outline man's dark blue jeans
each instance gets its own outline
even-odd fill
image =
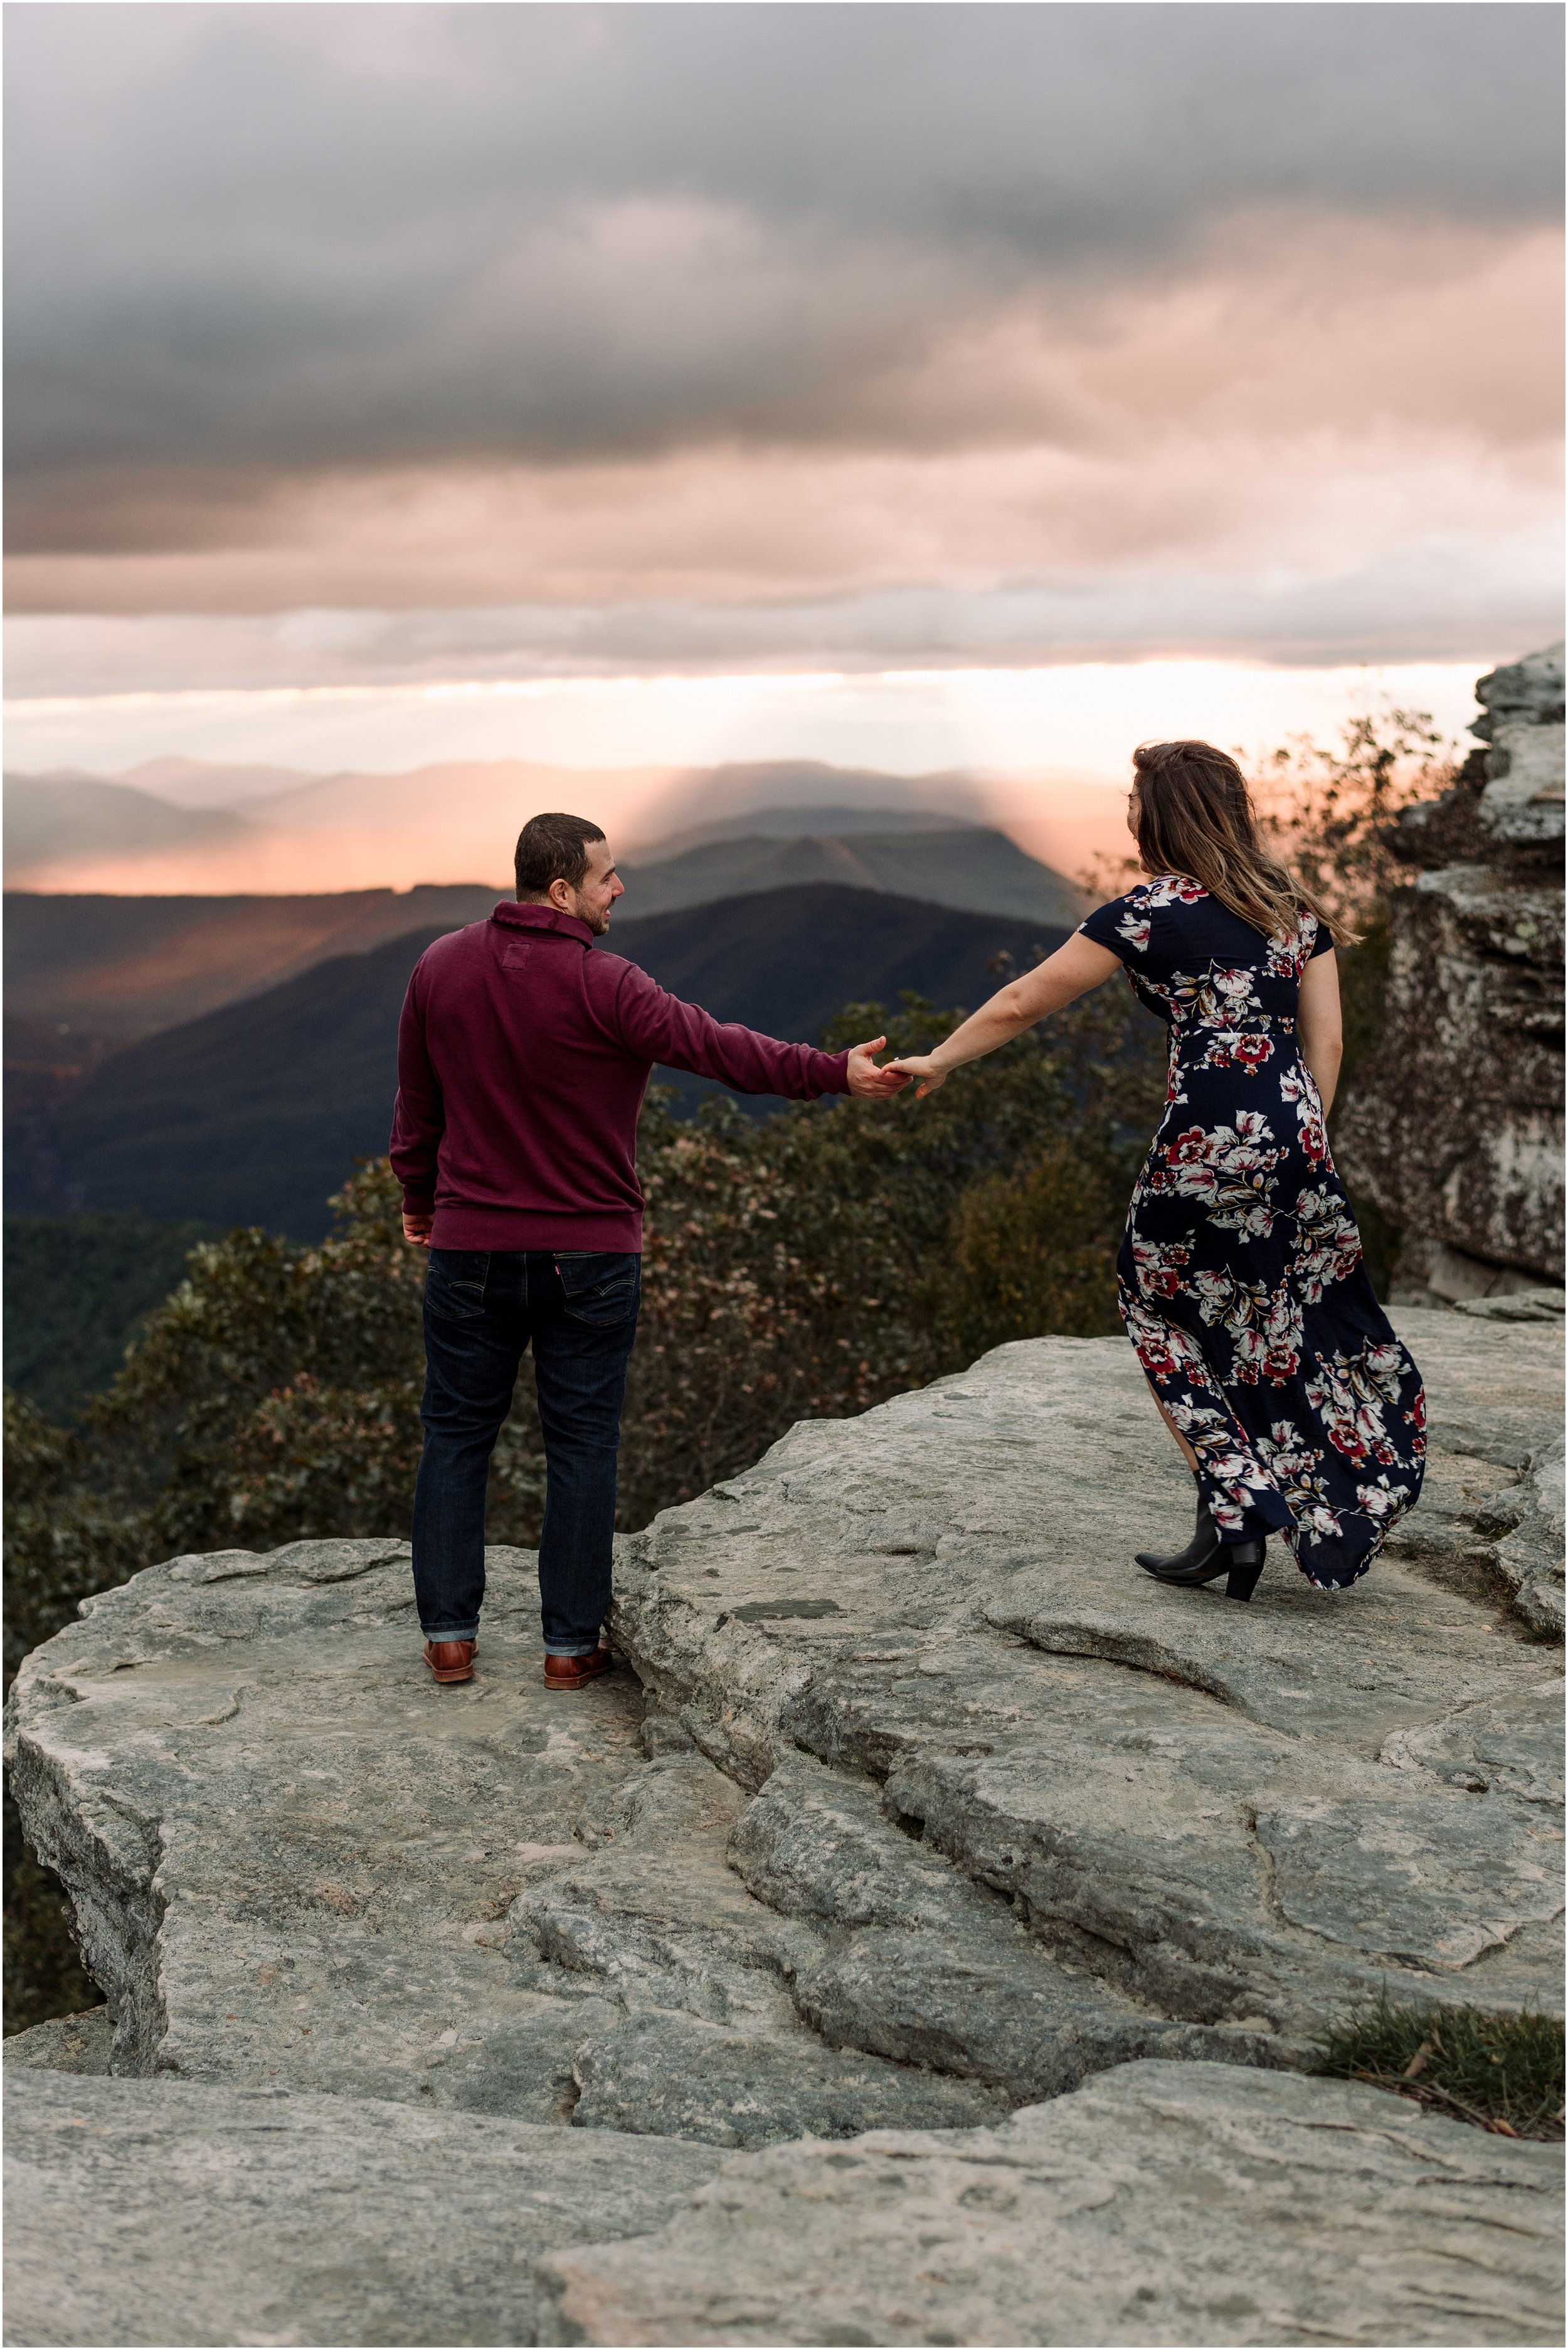
[[[592,1653],[609,1607],[620,1412],[640,1300],[639,1255],[558,1252],[480,1253],[431,1250],[424,1305],[427,1376],[421,1410],[424,1436],[412,1517],[413,1569],[421,1625],[430,1640],[474,1639],[484,1590],[485,1498],[490,1457],[511,1403],[522,1353],[532,1343],[547,1480],[539,1564],[545,1651],[564,1657]]]

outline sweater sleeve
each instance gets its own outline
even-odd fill
[[[616,1021],[622,1040],[639,1058],[718,1080],[740,1092],[805,1098],[848,1092],[847,1053],[829,1055],[808,1045],[783,1042],[735,1024],[719,1024],[705,1011],[667,993],[636,965],[626,963],[616,995]]]
[[[445,1125],[444,1102],[427,1048],[421,984],[422,962],[410,977],[400,1021],[398,1056],[399,1087],[395,1101],[390,1146],[392,1170],[402,1189],[405,1213],[428,1216],[434,1209],[438,1151]]]

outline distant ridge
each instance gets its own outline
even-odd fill
[[[225,807],[253,809],[255,804],[319,780],[309,772],[265,764],[233,764],[199,761],[179,756],[167,756],[147,761],[111,778],[114,782],[152,794],[176,806],[190,807]]]
[[[944,831],[969,828],[969,816],[946,811],[882,807],[859,808],[830,805],[820,806],[773,806],[734,814],[659,839],[626,854],[643,871],[691,849],[722,842],[759,838],[791,840],[821,836],[841,837],[872,834]]]
[[[905,776],[790,759],[695,767],[661,764],[585,769],[517,758],[438,761],[411,770],[301,775],[284,768],[161,757],[112,778],[27,775],[12,777],[11,885],[67,892],[197,895],[279,894],[486,880],[504,886],[519,826],[540,809],[570,808],[605,825],[625,863],[673,853],[714,837],[713,827],[771,831],[774,812],[798,804],[788,835],[984,823],[980,788],[961,775]]]
[[[5,899],[5,972],[7,1021],[31,1021],[66,1034],[121,1045],[182,1024],[279,983],[333,956],[363,951],[419,928],[452,928],[487,916],[501,891],[478,884],[296,896],[185,897],[81,895],[8,892]]]
[[[898,830],[825,827],[804,837],[783,830],[790,811],[765,811],[775,826],[751,836],[722,836],[652,862],[622,866],[633,919],[820,879],[986,914],[1005,914],[1059,927],[1073,927],[1088,909],[1088,899],[1065,878],[1029,856],[1000,832],[978,827],[946,827],[917,817]]]
[[[724,834],[710,826],[736,827],[740,832],[768,831],[774,820],[787,824],[794,837],[813,831],[899,828],[909,820],[929,817],[942,825],[968,825],[983,820],[984,809],[973,778],[956,770],[906,775],[795,758],[757,762],[732,762],[676,773],[635,822],[635,828],[622,844],[628,861],[640,855],[645,861]]]

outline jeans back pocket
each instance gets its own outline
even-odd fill
[[[560,1252],[554,1259],[561,1284],[568,1321],[591,1327],[608,1328],[636,1317],[640,1297],[640,1256],[634,1253],[595,1253]]]
[[[483,1315],[490,1258],[488,1253],[431,1250],[425,1294],[426,1308],[449,1319],[475,1320]]]

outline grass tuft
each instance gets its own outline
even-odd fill
[[[1376,2004],[1356,2012],[1321,2040],[1317,2074],[1366,2082],[1503,2137],[1561,2140],[1563,2136],[1564,2032],[1563,2022],[1531,2011],[1493,2014],[1468,2005],[1407,2006],[1391,2002],[1385,1986]]]

